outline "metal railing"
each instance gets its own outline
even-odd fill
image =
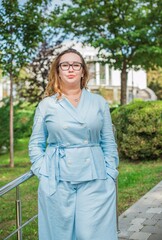
[[[37,218],[38,215],[34,215],[34,216],[24,223],[22,225],[22,209],[21,205],[20,192],[19,185],[26,181],[32,177],[34,176],[31,170],[23,175],[10,182],[1,188],[0,189],[0,197],[1,197],[5,194],[12,190],[12,189],[16,188],[16,227],[17,227],[15,231],[14,231],[6,237],[3,239],[5,240],[9,239],[11,237],[16,234],[17,234],[17,240],[21,240],[23,239],[22,232],[22,228],[24,227],[32,221]]]
[[[38,215],[34,215],[34,216],[24,223],[22,225],[22,212],[20,194],[19,185],[26,181],[32,177],[34,176],[32,172],[33,171],[30,171],[12,181],[5,185],[4,187],[0,188],[0,197],[7,193],[13,189],[16,188],[16,225],[17,227],[15,231],[14,231],[5,238],[2,240],[6,240],[8,239],[17,233],[17,240],[23,240],[22,232],[22,228],[24,227],[32,221],[37,218]],[[119,232],[118,215],[118,180],[116,180],[116,213],[117,229],[118,234]]]
[[[116,221],[117,229],[117,233],[120,233],[119,225],[118,212],[118,176],[115,182],[116,188]],[[112,124],[113,134],[114,134],[115,142],[117,142],[117,133],[116,128],[114,124]]]
[[[116,187],[116,221],[117,229],[117,233],[120,233],[119,225],[119,221],[118,210],[118,176],[115,183]]]

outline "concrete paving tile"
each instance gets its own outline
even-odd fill
[[[157,222],[156,226],[159,227],[161,227],[162,229],[162,220],[161,220],[157,221]]]
[[[124,218],[120,218],[119,224],[124,223],[129,224],[132,220],[130,222],[130,218],[128,217]],[[137,218],[132,218],[135,219]]]
[[[126,225],[126,223],[124,224],[120,224],[119,226],[119,230],[122,231],[126,230],[127,232],[127,229],[131,226],[128,222]]]
[[[145,198],[147,199],[142,198],[141,199],[137,201],[137,202],[132,205],[132,208],[136,209],[137,208],[144,208],[148,206],[146,205],[151,205],[149,204],[153,203],[153,199],[150,199],[152,200]]]
[[[127,231],[131,231],[138,232],[143,228],[143,225],[141,224],[134,224],[136,225],[131,225],[128,229]]]
[[[118,235],[119,238],[129,239],[129,236],[127,231],[121,231]]]
[[[121,231],[118,235],[118,237],[129,239],[129,237],[135,232],[129,232],[125,230],[123,231]]]
[[[154,199],[153,203],[150,205],[156,205],[157,206],[162,204],[162,197],[161,195],[161,199]]]
[[[142,230],[140,231],[150,233],[155,233],[155,227],[153,226],[143,226]]]
[[[154,200],[153,195],[154,194],[149,194],[147,195],[146,193],[145,197],[141,198],[140,201],[142,204],[143,202],[143,206],[145,204],[149,205],[153,203]]]
[[[158,207],[161,207],[162,209],[162,201],[160,202]]]
[[[162,213],[162,208],[151,208],[147,210],[146,213],[155,213],[159,214]]]
[[[149,206],[148,205],[143,207],[140,205],[141,206],[136,206],[138,207],[134,208],[134,211],[138,213],[142,212],[143,213],[147,212],[148,209],[149,211]],[[157,206],[156,205],[156,207],[157,207]]]
[[[151,234],[151,236],[147,239],[150,240],[162,240],[162,235],[160,234]]]
[[[158,220],[162,220],[162,214],[153,214],[155,215],[151,218],[156,220],[157,219]]]
[[[153,193],[153,198],[157,200],[161,200],[162,199],[161,192],[157,191],[159,192],[153,192],[152,195]]]
[[[155,214],[153,213],[140,213],[139,212],[138,217],[149,219],[152,219],[153,218]]]
[[[152,226],[144,226],[141,231],[143,232],[152,233],[161,234],[162,237],[162,227]]]
[[[136,215],[137,213],[137,212],[132,206],[126,210],[123,214],[121,214],[122,217],[126,217],[128,215],[132,214]]]
[[[135,240],[148,240],[148,239],[151,234],[149,233],[138,232],[137,234],[136,232],[131,235],[133,236],[130,236],[130,239]]]
[[[128,219],[129,221],[130,222],[138,216],[138,213],[137,212],[135,213],[132,212],[132,213],[125,214],[119,217],[119,222],[123,220],[121,219]]]
[[[138,224],[136,225],[141,224],[147,219],[143,218],[138,218],[138,217],[134,219],[131,221],[131,224]]]
[[[157,225],[158,220],[156,219],[157,220],[153,219],[147,219],[147,220],[143,222],[143,226],[155,226],[156,223]]]

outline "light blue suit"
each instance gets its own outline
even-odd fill
[[[108,104],[101,96],[89,92],[83,88],[80,102],[76,108],[64,97],[57,101],[57,94],[42,100],[37,107],[35,115],[33,129],[29,145],[29,153],[32,164],[31,168],[34,173],[40,180],[38,194],[39,212],[39,240],[117,240],[116,228],[115,195],[115,185],[114,181],[119,173],[116,169],[118,165],[118,158],[117,147],[114,138],[111,119]]]

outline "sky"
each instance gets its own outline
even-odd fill
[[[59,5],[64,2],[65,3],[71,2],[68,0],[53,0],[51,1],[52,5],[57,4]],[[19,3],[24,4],[26,1],[27,0],[18,0]],[[3,0],[0,0],[0,6],[2,2],[2,1]]]

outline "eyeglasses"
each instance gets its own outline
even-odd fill
[[[60,67],[62,71],[66,71],[69,70],[70,66],[72,66],[72,69],[76,71],[79,71],[83,65],[81,64],[83,63],[76,62],[72,62],[74,63],[70,64],[67,62],[63,62],[59,64],[59,68]]]

